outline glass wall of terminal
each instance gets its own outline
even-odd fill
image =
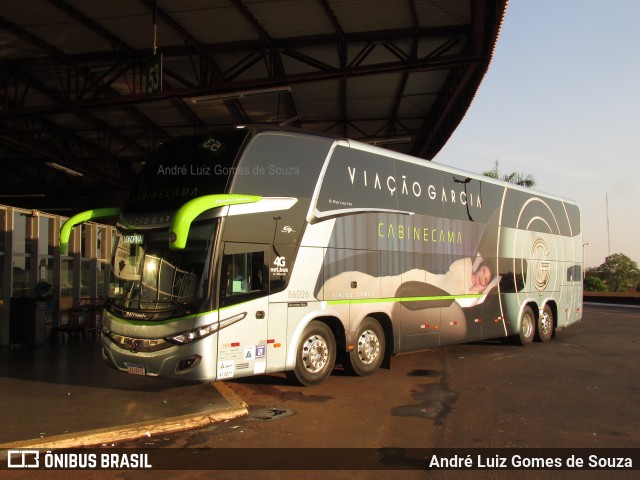
[[[59,249],[59,231],[66,218],[58,215],[0,205],[0,345],[22,342],[26,339],[18,334],[24,322],[33,322],[32,314],[38,315],[48,337],[56,331],[88,333],[97,331],[99,327],[102,303],[106,293],[108,266],[111,244],[115,229],[108,225],[89,223],[77,227],[73,230],[67,255],[61,255]]]

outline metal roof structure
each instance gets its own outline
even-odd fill
[[[490,64],[508,0],[109,0],[3,0],[0,10],[0,144],[0,203],[66,214],[92,207],[120,205],[138,170],[162,140],[218,126],[242,124],[285,124],[369,142],[429,160],[442,148],[464,116]]]

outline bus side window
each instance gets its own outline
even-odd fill
[[[582,274],[582,270],[580,265],[571,265],[567,270],[567,282],[577,282],[581,281],[583,276]]]
[[[264,281],[266,266],[264,262],[265,256],[264,251],[255,251],[223,255],[220,285],[220,299],[222,306],[226,306],[259,297],[268,292],[267,283]]]

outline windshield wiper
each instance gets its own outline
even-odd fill
[[[175,300],[168,300],[164,301],[157,302],[159,303],[168,303],[173,306],[180,310],[184,314],[188,315],[192,313],[192,309],[188,308],[187,307],[187,306],[191,307],[194,302],[185,302],[181,303]]]
[[[117,304],[120,299],[114,298],[110,298],[105,303],[105,308],[109,309],[113,308],[119,311],[135,311],[151,315],[163,314],[167,314],[168,311],[178,310],[181,314],[188,315],[193,313],[197,300],[193,300],[189,302],[179,302],[175,300],[167,300],[141,301],[138,298],[137,301],[129,301],[129,303],[134,303],[138,305],[134,307]],[[145,303],[147,305],[155,305],[155,308],[144,307]],[[161,305],[167,304],[167,308],[157,308]]]

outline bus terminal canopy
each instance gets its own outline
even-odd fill
[[[91,206],[121,206],[137,172],[159,144],[168,139],[214,127],[243,124],[284,124],[352,138],[430,160],[443,147],[465,114],[488,68],[506,8],[507,0],[295,0],[238,0],[203,2],[196,0],[117,0],[109,2],[81,2],[69,0],[5,0],[0,11],[0,61],[3,65],[0,125],[0,158],[4,168],[2,203],[72,215]]]

